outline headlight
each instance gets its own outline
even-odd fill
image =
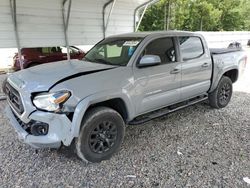
[[[50,93],[44,93],[36,95],[33,100],[34,105],[39,109],[40,109],[52,112],[57,112],[61,110],[62,104],[66,102],[70,96],[70,92],[68,91],[58,91],[60,92]]]

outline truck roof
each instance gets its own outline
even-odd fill
[[[201,36],[201,34],[195,32],[191,32],[183,31],[171,30],[173,31],[160,31],[144,32],[135,32],[122,34],[110,36],[110,37],[114,38],[112,37],[119,37],[123,38],[130,37],[140,37],[144,38],[148,36],[152,36],[150,37],[156,36],[163,35],[167,36],[165,35],[174,36]]]

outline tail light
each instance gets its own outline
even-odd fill
[[[245,58],[240,62],[239,66],[240,78],[244,73],[246,68],[247,62],[247,56],[245,56]]]

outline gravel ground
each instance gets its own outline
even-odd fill
[[[139,126],[131,126],[127,128],[125,139],[120,152],[111,159],[98,164],[84,164],[73,154],[66,147],[59,150],[42,149],[44,150],[36,150],[18,141],[17,136],[4,115],[4,109],[6,105],[6,101],[0,101],[0,187],[222,187],[250,187],[242,178],[250,176],[250,93],[248,87],[244,90],[237,90],[233,95],[231,103],[226,108],[218,110],[211,109],[206,103],[198,104],[180,111],[147,123]],[[250,82],[244,76],[241,82]]]

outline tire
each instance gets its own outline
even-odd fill
[[[227,106],[230,101],[232,95],[233,89],[232,82],[230,78],[225,76],[223,76],[219,82],[217,87],[213,92],[209,93],[208,99],[209,97],[209,103],[211,107],[219,109],[219,108],[223,108]]]
[[[110,108],[104,107],[96,107],[87,112],[82,122],[80,133],[78,138],[76,138],[75,143],[76,151],[79,158],[86,162],[90,162],[94,163],[109,159],[113,156],[112,155],[118,151],[122,143],[124,137],[125,129],[125,125],[123,119],[119,113],[114,110]]]

